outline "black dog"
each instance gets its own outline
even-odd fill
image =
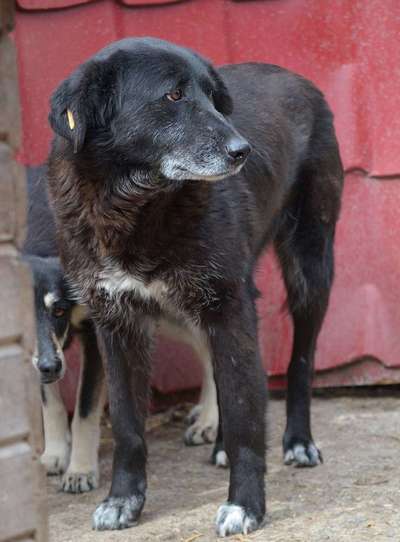
[[[51,100],[50,124],[56,133],[49,160],[49,185],[57,222],[63,264],[81,299],[91,307],[105,353],[115,445],[113,479],[109,496],[95,511],[93,522],[96,529],[119,529],[135,524],[144,505],[146,488],[144,427],[153,329],[162,314],[190,330],[209,349],[214,367],[224,444],[231,468],[228,501],[217,513],[217,534],[222,535],[255,530],[264,519],[265,427],[266,386],[257,343],[256,289],[251,278],[257,259],[268,243],[274,242],[282,267],[295,328],[292,359],[289,367],[287,425],[283,443],[286,461],[307,465],[319,463],[320,455],[313,442],[310,427],[311,382],[316,341],[326,311],[333,274],[333,240],[340,204],[343,174],[331,114],[322,94],[309,82],[276,66],[257,64],[230,65],[217,70],[193,52],[162,41],[149,39],[126,39],[109,46],[76,70],[57,90]]]
[[[62,480],[62,490],[69,492],[78,493],[90,490],[98,486],[98,455],[100,420],[105,398],[104,387],[104,374],[93,323],[88,318],[86,309],[75,301],[65,278],[58,256],[54,221],[47,198],[44,168],[37,168],[30,171],[28,178],[28,196],[29,200],[28,213],[27,237],[23,250],[23,258],[30,266],[32,273],[35,303],[36,333],[37,341],[33,362],[40,374],[45,438],[45,450],[41,459],[49,475],[64,473]],[[62,378],[66,370],[63,350],[68,347],[73,335],[78,336],[82,348],[82,365],[76,409],[72,424],[72,445],[67,413],[60,394],[57,381]]]
[[[49,475],[63,474],[61,486],[63,491],[74,493],[89,491],[97,487],[99,478],[98,459],[100,420],[105,400],[104,373],[98,348],[96,334],[86,308],[76,302],[65,277],[58,255],[54,219],[48,201],[46,189],[46,167],[29,169],[27,182],[29,204],[28,211],[27,237],[23,250],[23,258],[29,264],[32,274],[35,301],[36,337],[36,349],[32,362],[40,374],[45,440],[45,450],[41,458]],[[193,409],[191,417],[192,421],[185,434],[185,443],[192,445],[215,440],[218,418],[214,383],[207,354],[200,343],[193,342],[193,337],[170,323],[163,320],[160,331],[165,335],[183,341],[193,348],[204,367],[204,379],[200,403]],[[66,409],[60,394],[58,382],[63,378],[66,368],[63,350],[69,346],[73,336],[77,336],[81,344],[82,362],[76,409],[70,432]],[[215,462],[220,466],[226,466],[226,458],[222,454]]]

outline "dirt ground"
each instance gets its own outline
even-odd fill
[[[313,401],[313,428],[314,436],[324,455],[324,465],[311,469],[298,469],[283,465],[280,443],[284,424],[284,400],[270,400],[267,490],[268,522],[262,530],[247,536],[233,536],[229,540],[267,542],[328,542],[400,541],[400,400],[393,396],[373,397],[344,397],[318,398]],[[148,434],[149,452],[148,487],[147,502],[138,526],[119,532],[96,532],[91,530],[91,515],[96,505],[106,494],[110,483],[112,444],[108,429],[104,428],[101,450],[101,488],[91,493],[78,496],[63,494],[58,491],[58,479],[48,479],[50,522],[50,542],[133,542],[154,542],[161,541],[198,542],[215,541],[214,520],[217,509],[227,496],[228,472],[209,465],[210,445],[187,449],[182,442],[183,422],[176,421],[154,427]]]

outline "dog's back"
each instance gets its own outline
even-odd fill
[[[254,208],[249,222],[253,229],[250,236],[256,254],[265,247],[265,241],[273,238],[288,209],[289,201],[297,198],[298,191],[307,190],[312,176],[318,194],[320,211],[331,224],[336,221],[340,206],[342,168],[333,125],[333,116],[321,92],[311,82],[296,74],[275,65],[255,63],[228,65],[219,68],[233,100],[234,106],[231,119],[237,129],[249,142],[253,149],[242,172],[246,187],[246,196],[251,202],[245,209]],[[229,191],[230,197],[235,197],[237,185],[228,180],[216,186],[216,190]],[[329,180],[336,186],[329,186],[324,171],[330,171]],[[321,173],[319,181],[317,173]],[[228,185],[224,190],[224,183]]]
[[[56,231],[53,214],[50,208],[47,193],[46,168],[45,164],[28,170],[27,179],[28,202],[27,225],[27,236],[22,251],[23,254],[45,258],[58,256],[58,250],[56,238]]]

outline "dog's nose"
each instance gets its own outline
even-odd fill
[[[237,165],[244,162],[251,150],[251,148],[248,142],[241,138],[235,137],[230,139],[226,145],[226,150],[229,156]]]
[[[47,383],[53,382],[58,379],[61,373],[62,369],[62,364],[61,360],[57,357],[51,358],[45,358],[39,361],[38,366],[41,376],[42,382]]]

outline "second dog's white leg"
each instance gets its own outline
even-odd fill
[[[72,446],[70,462],[62,482],[62,489],[67,492],[76,493],[80,493],[89,491],[98,487],[99,481],[98,454],[100,439],[100,423],[106,396],[104,382],[99,396],[91,411],[86,417],[82,417],[80,411],[79,404],[77,404],[71,428],[72,430]]]
[[[168,320],[162,320],[159,331],[162,335],[176,339],[192,347],[203,367],[203,377],[201,393],[199,403],[194,407],[189,415],[189,419],[190,425],[185,433],[184,440],[187,445],[197,445],[214,442],[216,438],[218,427],[218,414],[217,395],[209,346],[205,337],[198,329],[192,328],[182,327]]]
[[[213,372],[212,362],[208,348],[200,348],[197,354],[203,366],[203,377],[201,393],[199,402],[192,411],[189,416],[193,418],[193,413],[197,412],[193,422],[186,430],[184,440],[187,445],[197,445],[205,443],[211,443],[215,441],[218,428],[218,412],[217,395]]]
[[[46,468],[47,474],[52,475],[60,474],[66,470],[69,458],[70,440],[70,436],[67,413],[60,394],[58,383],[42,385],[42,402],[43,420],[45,439],[45,450],[41,457],[41,461]]]
[[[67,492],[74,493],[86,492],[98,487],[99,479],[98,454],[100,439],[100,423],[106,397],[106,391],[104,374],[101,357],[98,349],[96,337],[92,322],[85,322],[80,330],[79,336],[81,341],[82,359],[79,385],[74,415],[72,423],[72,446],[70,462],[62,481],[62,489]]]

